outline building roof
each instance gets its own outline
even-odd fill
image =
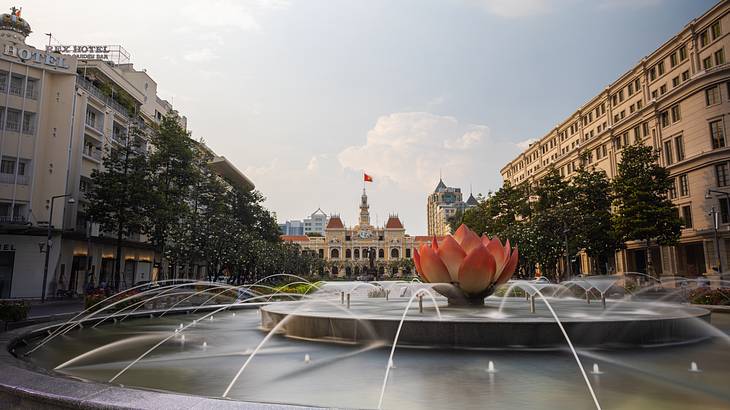
[[[397,215],[391,215],[388,219],[385,226],[386,229],[404,229],[404,227],[399,218]]]
[[[447,188],[442,179],[440,178],[439,182],[437,186],[434,191],[435,192],[441,192],[446,190]]]
[[[478,200],[470,193],[470,195],[466,202],[466,204],[471,206],[475,206],[479,204]]]
[[[336,215],[331,217],[330,218],[327,224],[326,229],[344,229],[344,225],[340,217]]]
[[[325,212],[319,208],[310,215],[312,216],[317,215],[317,214],[325,216],[327,216]]]
[[[284,241],[289,242],[306,242],[310,240],[308,236],[304,235],[281,235],[281,239]]]
[[[238,186],[243,189],[249,191],[253,190],[255,187],[254,183],[223,156],[216,156],[208,164],[210,168],[220,176],[226,179],[231,183]]]

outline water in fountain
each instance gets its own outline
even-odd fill
[[[600,303],[587,304],[566,287],[517,281],[505,285],[503,297],[489,296],[484,307],[450,307],[444,298],[429,293],[431,284],[381,281],[364,285],[356,282],[328,282],[303,300],[286,301],[300,296],[283,293],[265,302],[281,288],[267,289],[264,282],[246,285],[253,296],[221,305],[213,295],[225,289],[219,284],[173,284],[104,309],[85,313],[23,348],[16,347],[20,355],[43,343],[27,358],[34,363],[80,379],[107,381],[156,390],[165,390],[216,397],[230,380],[225,396],[231,399],[302,404],[326,407],[374,407],[379,401],[383,408],[523,408],[528,406],[552,409],[598,407],[587,390],[586,372],[601,390],[595,394],[604,408],[728,408],[730,395],[724,387],[730,358],[730,315],[710,314],[668,301],[643,300],[655,280],[628,299],[612,299],[604,312]],[[144,304],[118,312],[128,306],[158,296],[169,304],[151,313]],[[533,314],[525,298],[513,296],[516,288],[535,298],[539,307]],[[598,292],[615,294],[609,280],[595,283]],[[340,302],[340,291],[352,295],[349,309]],[[377,289],[389,291],[388,297],[368,297],[368,293]],[[675,357],[690,357],[696,361],[687,366]],[[591,365],[583,375],[579,358]],[[420,295],[424,295],[422,314],[417,308]],[[699,373],[702,362],[701,376],[687,378],[687,372]],[[107,319],[94,329],[82,323],[95,323]],[[597,366],[611,365],[608,374]],[[626,394],[636,398],[634,403],[625,401]],[[202,287],[209,290],[189,298]],[[560,394],[561,400],[543,400]],[[587,394],[575,394],[578,386]],[[393,367],[398,346],[397,368]],[[182,315],[199,307],[199,312]]]

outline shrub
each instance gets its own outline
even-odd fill
[[[691,291],[689,295],[689,301],[694,304],[711,305],[730,305],[730,288],[720,288],[716,289],[704,288],[698,288]]]
[[[30,306],[27,302],[23,301],[9,300],[0,300],[0,320],[9,322],[18,321],[26,319]]]

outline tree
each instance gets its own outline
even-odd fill
[[[166,248],[168,240],[173,232],[181,229],[178,224],[183,223],[185,213],[189,211],[188,199],[191,187],[195,185],[195,176],[193,142],[184,128],[180,125],[178,115],[169,113],[162,118],[160,123],[153,132],[151,140],[155,148],[149,158],[149,165],[152,170],[149,183],[147,187],[151,199],[148,203],[147,213],[151,219],[147,230],[153,243],[165,259],[168,255]]]
[[[91,187],[86,195],[88,202],[87,213],[91,220],[100,224],[101,230],[116,235],[116,257],[112,282],[115,289],[119,290],[121,275],[122,247],[124,238],[143,232],[147,222],[146,215],[144,211],[147,199],[149,178],[150,174],[146,154],[141,148],[141,131],[136,127],[131,127],[127,136],[123,138],[119,146],[114,142],[107,145],[103,159],[104,168],[100,170],[96,169],[91,173],[92,182]]]
[[[646,258],[647,274],[653,272],[650,248],[650,243],[653,239],[660,245],[672,245],[677,243],[680,235],[681,221],[674,205],[667,196],[667,192],[674,187],[674,180],[670,179],[668,170],[658,164],[659,153],[649,147],[638,143],[624,148],[616,177],[613,182],[614,197],[613,202],[614,209],[613,224],[619,239],[623,242],[634,240],[643,241],[646,247]]]

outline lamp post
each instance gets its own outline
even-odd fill
[[[719,221],[718,217],[719,213],[713,204],[709,213],[712,217],[712,221],[714,234],[714,238],[717,262],[718,266],[718,272],[721,276],[723,272],[721,256],[720,251],[720,244],[718,236]],[[713,194],[724,195],[730,203],[730,193],[711,189],[708,189],[705,199],[711,199]]]
[[[42,288],[41,303],[45,303],[46,293],[46,289],[48,270],[50,250],[51,246],[52,238],[52,223],[54,203],[55,199],[67,197],[71,196],[69,193],[64,195],[60,195],[52,196],[50,200],[50,208],[47,232],[47,238],[45,250],[45,254],[44,271],[42,284]],[[76,201],[72,198],[69,198],[68,203],[73,205]]]

